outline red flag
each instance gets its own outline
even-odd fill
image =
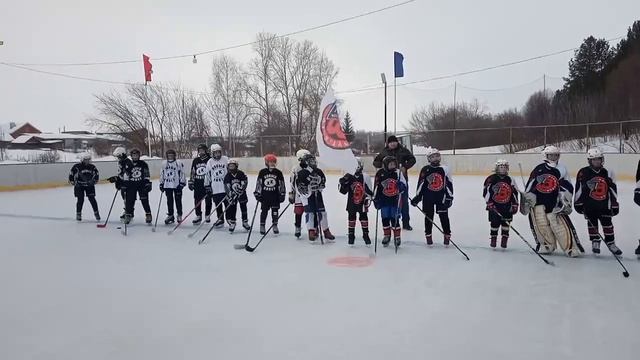
[[[152,75],[153,71],[152,69],[152,65],[148,56],[143,54],[144,73],[145,75],[145,82],[149,82],[152,81]]]

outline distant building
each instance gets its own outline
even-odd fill
[[[11,141],[9,145],[10,149],[41,149],[62,150],[70,152],[80,152],[92,149],[99,154],[108,154],[113,146],[126,143],[125,139],[116,135],[99,135],[84,131],[70,131],[61,133],[24,133]]]
[[[38,134],[42,132],[41,131],[28,122],[21,123],[9,122],[11,123],[0,124],[0,147],[8,147],[13,140],[26,133]]]

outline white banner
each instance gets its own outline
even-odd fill
[[[337,102],[332,90],[329,90],[324,96],[320,106],[320,114],[317,124],[316,135],[316,139],[319,156],[319,161],[326,166],[334,168],[339,168],[346,172],[353,173],[357,167],[357,162],[349,143],[343,130]]]

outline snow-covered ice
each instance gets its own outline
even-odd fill
[[[290,209],[281,222],[281,235],[268,237],[253,254],[232,248],[246,239],[243,229],[230,236],[226,230],[215,230],[206,245],[197,245],[198,237],[187,239],[190,223],[169,237],[163,224],[155,234],[142,222],[142,209],[138,203],[135,222],[125,238],[113,220],[106,229],[97,229],[94,220],[76,224],[72,188],[0,193],[0,359],[155,359],[368,359],[636,359],[638,353],[640,326],[640,264],[633,255],[640,229],[637,221],[640,210],[632,201],[633,183],[620,182],[621,214],[614,219],[618,243],[631,277],[625,280],[616,261],[606,252],[598,258],[589,255],[577,260],[554,255],[555,268],[544,264],[514,235],[506,252],[488,248],[488,226],[481,196],[482,177],[464,176],[454,177],[456,196],[451,214],[454,239],[472,259],[468,262],[452,247],[424,247],[421,214],[412,208],[413,232],[403,232],[403,245],[398,253],[380,246],[371,266],[356,268],[335,267],[327,262],[342,255],[368,258],[371,251],[359,238],[356,248],[347,247],[345,197],[337,193],[337,176],[329,176],[327,196],[331,229],[338,237],[335,244],[320,246],[293,239],[293,215]],[[113,194],[112,185],[99,185],[98,197],[103,219]],[[526,219],[518,215],[513,225],[533,243]],[[572,214],[584,246],[589,247],[584,220]],[[151,200],[154,216],[159,194],[155,182]],[[122,209],[119,197],[111,217],[116,220]],[[185,191],[185,209],[192,205],[192,192]],[[84,218],[91,219],[90,205],[85,201]],[[373,229],[375,212],[369,212]],[[251,217],[254,201],[248,203]],[[434,235],[440,245],[443,237]],[[260,238],[254,233],[252,243]]]

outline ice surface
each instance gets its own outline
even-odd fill
[[[380,247],[371,267],[344,268],[328,265],[328,260],[338,256],[368,256],[372,249],[366,248],[359,237],[356,248],[347,247],[345,197],[337,192],[337,176],[328,179],[327,199],[331,229],[338,236],[335,244],[320,246],[293,239],[293,215],[290,208],[280,224],[281,235],[268,237],[253,254],[232,247],[245,241],[246,233],[240,228],[231,236],[224,230],[214,230],[206,245],[197,246],[198,236],[188,240],[187,235],[194,227],[189,223],[169,237],[163,224],[155,234],[142,221],[142,209],[137,204],[135,223],[124,238],[114,220],[104,229],[97,229],[93,221],[77,223],[73,220],[75,209],[72,188],[0,193],[0,359],[280,359],[636,359],[640,332],[640,265],[633,254],[637,241],[639,208],[632,203],[633,183],[620,182],[621,214],[613,220],[631,277],[625,280],[618,265],[605,249],[599,259],[590,255],[578,260],[553,255],[556,267],[545,265],[514,235],[506,252],[488,248],[488,226],[481,196],[482,177],[462,176],[454,178],[456,195],[451,214],[454,239],[472,259],[467,262],[453,247],[443,248],[441,235],[435,235],[438,245],[427,249],[423,243],[422,219],[416,209],[412,209],[414,232],[403,232],[403,245],[398,253]],[[112,185],[100,185],[97,189],[103,219],[113,194]],[[572,214],[583,243],[588,248],[585,220]],[[513,224],[533,243],[526,219],[519,215]],[[159,194],[155,183],[151,199],[154,216]],[[112,218],[116,220],[123,208],[118,197]],[[185,209],[192,204],[192,192],[185,191]],[[90,205],[85,201],[84,218],[91,219]],[[376,215],[370,211],[372,229]],[[251,217],[254,201],[248,203]],[[254,232],[252,244],[260,238]]]

